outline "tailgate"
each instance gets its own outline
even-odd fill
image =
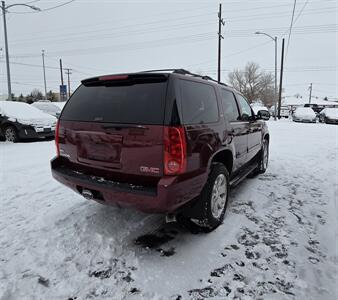
[[[129,175],[146,175],[158,177],[163,176],[163,127],[165,115],[165,109],[168,77],[162,74],[132,74],[130,75],[112,75],[93,78],[83,81],[81,86],[74,93],[65,106],[60,117],[59,137],[60,155],[66,157],[73,163],[83,166],[91,167],[93,174],[99,169],[106,169],[118,174]]]
[[[159,125],[152,125],[142,126],[128,125],[100,123],[96,123],[92,124],[87,122],[60,121],[60,155],[68,158],[71,162],[88,166],[88,167],[108,169],[120,173],[138,175],[163,176],[163,126]]]

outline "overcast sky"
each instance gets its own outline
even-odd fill
[[[76,0],[62,7],[35,13],[23,7],[13,7],[7,15],[7,21],[13,92],[17,95],[21,93],[28,94],[34,87],[43,91],[43,77],[41,53],[42,48],[46,53],[47,90],[57,91],[60,83],[59,58],[62,58],[64,67],[73,69],[71,77],[71,90],[80,85],[80,80],[95,75],[163,68],[184,68],[197,72],[209,74],[216,78],[217,60],[217,35],[218,27],[217,14],[219,1],[208,0],[202,1],[173,0],[149,1],[100,1]],[[285,95],[301,94],[307,98],[309,84],[313,82],[313,96],[338,98],[338,0],[297,0],[295,22],[287,52],[284,79]],[[236,68],[243,68],[248,61],[256,62],[267,71],[274,71],[274,43],[266,36],[253,35],[255,31],[263,31],[278,38],[279,47],[278,69],[280,65],[281,38],[285,37],[286,46],[288,39],[288,30],[291,20],[294,0],[273,0],[259,1],[240,0],[236,1],[223,1],[223,14],[226,24],[223,29],[222,54],[222,80],[226,82],[228,72]],[[5,66],[3,22],[1,15],[0,50],[0,94],[7,94],[7,88]],[[31,4],[44,10],[69,1],[65,0],[52,1],[40,0]],[[8,0],[5,4],[22,3],[26,0]]]

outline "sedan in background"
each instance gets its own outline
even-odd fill
[[[320,122],[324,122],[328,124],[338,124],[338,108],[324,108],[319,114],[319,120]]]
[[[31,105],[47,114],[57,117],[60,115],[61,111],[61,109],[56,105],[50,101],[46,100],[43,100],[32,103]]]
[[[54,138],[56,123],[56,118],[43,112],[29,104],[21,102],[7,101],[0,101],[0,138],[12,142],[16,142],[25,139],[50,138]]]
[[[299,107],[294,111],[293,116],[293,121],[298,122],[316,123],[316,115],[312,108],[308,107]]]

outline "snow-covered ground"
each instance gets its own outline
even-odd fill
[[[338,127],[322,124],[301,124],[288,121],[270,122],[271,142],[270,164],[266,174],[245,181],[232,191],[224,224],[211,234],[191,234],[173,225],[164,225],[161,216],[147,215],[130,210],[102,206],[94,202],[89,202],[53,180],[50,173],[49,161],[54,154],[54,142],[39,142],[14,144],[0,143],[0,299],[213,299],[337,299],[337,153]]]

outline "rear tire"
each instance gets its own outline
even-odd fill
[[[19,140],[18,137],[17,131],[15,127],[10,125],[6,127],[5,126],[4,133],[5,139],[6,141],[15,143],[16,142]]]
[[[198,205],[202,211],[201,212],[201,218],[197,219],[192,219],[182,216],[177,221],[194,233],[199,232],[209,232],[215,229],[222,224],[227,206],[229,191],[229,174],[225,166],[221,162],[213,165],[207,181],[198,199]]]

